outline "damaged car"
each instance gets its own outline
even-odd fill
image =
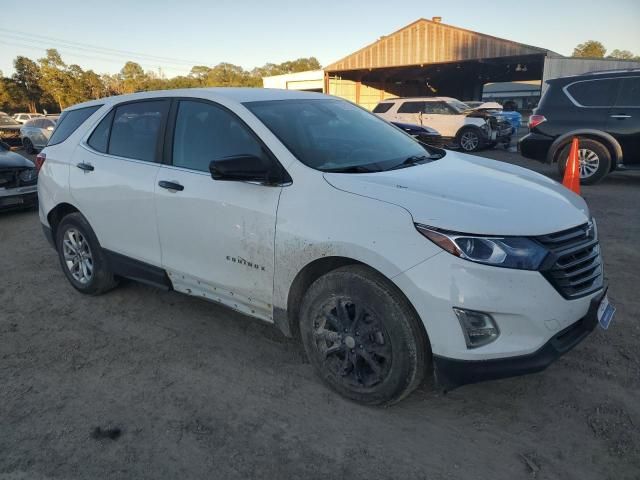
[[[9,145],[0,141],[0,210],[27,208],[31,208],[37,206],[37,172],[34,163],[22,156],[11,151]]]
[[[125,278],[203,298],[274,325],[286,336],[300,339],[313,369],[326,384],[345,397],[367,405],[387,405],[398,402],[431,376],[444,388],[540,371],[585,339],[598,324],[607,329],[615,312],[608,300],[596,224],[584,199],[547,177],[513,165],[425,145],[375,115],[344,100],[315,93],[273,89],[215,88],[147,92],[92,101],[65,109],[50,140],[39,156],[39,215],[44,234],[54,248],[70,286],[87,295],[105,294]]]
[[[492,147],[499,143],[507,144],[511,142],[512,129],[510,124],[487,112],[474,110],[464,103],[456,99],[448,97],[413,97],[409,98],[393,98],[382,101],[373,109],[373,113],[390,122],[400,122],[416,124],[430,127],[439,132],[445,141],[458,147],[465,152],[473,152],[483,148]]]
[[[22,126],[22,124],[5,114],[0,116],[0,140],[6,144],[12,146],[20,146],[21,144],[20,130]]]

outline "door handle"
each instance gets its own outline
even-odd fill
[[[184,190],[184,186],[176,182],[167,181],[161,180],[163,181],[159,181],[158,185],[162,188],[169,190],[180,191]]]
[[[632,117],[631,115],[623,114],[613,114],[615,115],[610,115],[611,118],[624,119],[630,118]]]
[[[94,171],[94,166],[90,164],[82,162],[76,165],[78,168],[86,172],[89,172]]]

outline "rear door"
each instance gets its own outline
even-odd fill
[[[91,134],[75,151],[70,173],[71,192],[81,212],[86,216],[104,249],[159,267],[161,260],[155,213],[155,179],[158,172],[162,144],[170,100],[154,99],[117,105],[101,120]]]
[[[610,112],[607,129],[618,141],[622,147],[623,151],[623,160],[624,164],[640,164],[640,76],[621,77],[621,86],[613,108]]]
[[[209,164],[213,160],[236,155],[255,155],[267,162],[275,161],[264,145],[242,120],[226,108],[208,101],[184,99],[175,101],[166,143],[166,163],[159,168],[156,184],[156,207],[162,254],[162,265],[169,275],[176,290],[214,300],[251,315],[268,320],[272,320],[272,307],[276,213],[282,187],[243,182],[214,180],[209,171]]]
[[[606,130],[608,125],[613,104],[617,96],[620,85],[619,79],[615,78],[601,78],[603,79],[580,80],[567,85],[563,88],[567,96],[578,109],[566,109],[566,113],[558,112],[559,119],[564,119],[565,115],[568,126],[572,129],[589,129]]]

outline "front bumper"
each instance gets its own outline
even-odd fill
[[[547,368],[550,364],[576,346],[592,332],[598,323],[597,312],[600,303],[606,292],[606,288],[600,294],[591,299],[589,310],[584,317],[558,333],[536,351],[530,354],[513,357],[488,360],[470,361],[461,360],[434,355],[433,359],[436,378],[439,384],[448,390],[462,385],[538,372]]]
[[[37,190],[37,185],[5,189],[0,189],[0,210],[5,210],[27,208],[31,208],[36,206],[38,201]]]

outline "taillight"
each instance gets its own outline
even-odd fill
[[[546,121],[546,118],[542,115],[531,115],[529,118],[528,126],[530,130],[541,124],[542,122]]]
[[[40,153],[36,156],[35,163],[35,167],[37,172],[39,172],[43,165],[46,159],[46,154],[44,153]]]

